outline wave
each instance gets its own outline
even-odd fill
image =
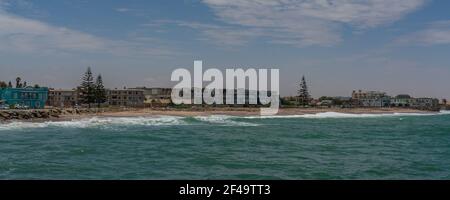
[[[36,122],[13,122],[2,124],[0,124],[0,130],[22,129],[39,128],[46,128],[50,127],[61,128],[110,128],[116,126],[152,126],[175,125],[186,125],[182,117],[170,116],[160,116],[156,117],[96,117],[80,119],[68,121],[58,121]]]
[[[198,116],[194,117],[195,119],[200,121],[205,122],[212,124],[217,124],[227,126],[259,126],[259,124],[251,123],[247,122],[237,121],[240,117],[233,116],[227,115],[212,115],[210,116]]]
[[[124,128],[131,126],[170,126],[193,125],[205,124],[208,125],[231,126],[260,126],[261,124],[246,121],[242,121],[242,119],[265,119],[288,118],[303,118],[312,119],[335,118],[363,118],[386,117],[426,116],[443,115],[450,115],[450,111],[443,111],[435,113],[402,113],[380,114],[355,114],[332,112],[326,112],[313,114],[295,115],[254,116],[241,116],[219,115],[188,117],[166,116],[138,117],[96,117],[80,119],[68,121],[27,122],[20,122],[0,123],[0,131],[5,130],[23,129],[44,128],[89,128],[112,129],[123,127]]]
[[[446,115],[450,114],[450,111],[439,111],[441,112],[433,113],[391,113],[369,114],[355,114],[349,113],[329,112],[317,113],[313,114],[293,115],[284,115],[262,116],[251,116],[245,117],[243,118],[252,119],[265,119],[286,118],[313,118],[311,119],[318,118],[318,119],[325,118],[365,118],[386,117],[395,117],[400,116],[398,117],[407,116],[427,116],[442,115]]]
[[[228,126],[259,126],[256,124],[245,122],[234,121],[232,116],[213,115],[211,116],[185,117],[169,116],[136,117],[96,117],[72,120],[70,121],[58,121],[36,122],[13,122],[0,124],[0,131],[5,130],[25,129],[42,128],[89,128],[112,129],[126,128],[132,126],[172,126],[191,125],[195,125],[201,122],[215,125]]]
[[[450,115],[450,110],[441,110],[439,113],[439,114],[444,115]]]

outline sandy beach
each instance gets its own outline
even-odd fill
[[[199,107],[197,108],[109,108],[95,109],[97,108],[76,110],[72,109],[30,110],[13,110],[7,111],[9,116],[14,115],[11,112],[22,115],[22,117],[11,118],[11,119],[0,118],[0,122],[22,121],[33,122],[56,121],[67,121],[86,118],[97,117],[140,117],[163,116],[176,116],[183,117],[220,115],[239,116],[260,116],[260,108],[243,108]],[[413,109],[403,108],[280,108],[278,114],[280,116],[313,114],[334,112],[334,113],[357,114],[383,114],[406,113],[434,113],[436,112]],[[30,112],[47,112],[47,117],[39,116],[41,117],[31,117]],[[0,115],[5,115],[5,110]],[[29,117],[24,117],[27,112]]]
[[[93,114],[71,115],[62,115],[61,118],[86,117],[93,116],[116,117],[143,117],[163,115],[174,116],[199,116],[220,115],[243,116],[249,116],[260,115],[260,108],[206,108],[184,109],[176,109],[162,108],[158,109],[146,108],[144,109],[133,109],[109,111],[100,112]],[[313,114],[329,112],[357,114],[381,114],[404,113],[432,113],[434,112],[413,109],[401,108],[281,108],[277,115],[294,115]]]

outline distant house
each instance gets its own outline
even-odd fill
[[[107,90],[107,103],[111,106],[135,107],[143,107],[144,105],[144,98],[145,100],[144,92],[143,90],[135,89],[110,89],[112,90]]]
[[[320,106],[329,107],[334,105],[334,101],[329,99],[324,99],[326,100],[322,100],[319,102],[315,104],[318,106]]]
[[[404,94],[399,95],[395,96],[397,97],[391,98],[391,106],[394,107],[411,107],[414,100],[410,95]]]
[[[40,109],[44,108],[47,100],[48,94],[48,88],[44,87],[37,87],[39,88],[31,87],[27,87],[23,88],[0,88],[0,99],[2,99],[4,104],[6,104],[19,107],[24,106],[34,109]]]
[[[411,105],[413,108],[425,110],[440,110],[439,101],[438,99],[432,98],[414,98]]]
[[[48,99],[47,104],[48,106],[65,108],[63,107],[72,107],[78,104],[79,94],[78,96],[78,91],[74,89],[50,89],[48,95]]]
[[[142,87],[138,87],[136,88],[132,88],[138,90],[142,90],[144,95],[144,102],[145,106],[151,107],[156,106],[156,107],[169,105],[172,101],[171,102],[171,97],[172,89],[170,88],[150,88]]]
[[[390,101],[391,97],[387,96],[385,92],[373,91],[364,91],[358,90],[360,91],[353,91],[352,95],[352,99],[358,102],[359,106],[366,107],[389,107],[390,105]]]
[[[375,99],[382,98],[387,96],[385,92],[375,91],[364,91],[361,90],[357,91],[353,91],[352,94],[352,99]]]

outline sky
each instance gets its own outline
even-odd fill
[[[13,81],[19,76],[29,83],[56,88],[73,88],[79,84],[82,75],[89,65],[95,74],[101,73],[107,88],[115,88],[145,86],[150,87],[170,87],[177,83],[169,81],[172,71],[178,68],[193,69],[193,60],[203,60],[203,68],[280,68],[280,89],[283,96],[296,95],[301,76],[305,75],[312,97],[329,96],[350,96],[353,90],[375,90],[386,91],[389,95],[408,94],[417,97],[450,98],[450,1],[444,0],[244,0],[26,0],[0,0],[0,81]]]

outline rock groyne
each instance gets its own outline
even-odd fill
[[[41,109],[39,110],[0,110],[0,121],[23,120],[53,119],[57,119],[61,117],[62,116],[70,115],[93,114],[97,112],[97,111],[89,109]]]

